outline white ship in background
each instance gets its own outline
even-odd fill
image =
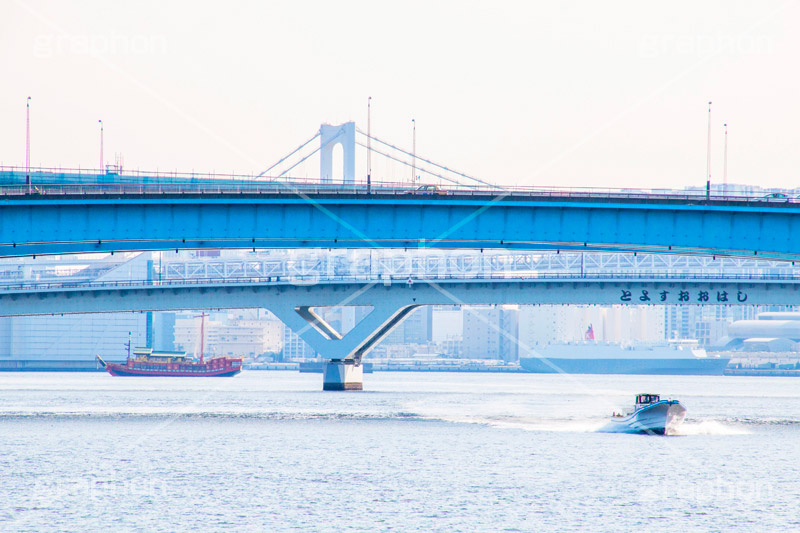
[[[591,324],[583,342],[550,344],[533,350],[530,357],[520,357],[520,364],[523,369],[535,373],[604,374],[704,375],[722,375],[730,359],[714,355],[710,355],[693,341],[629,344],[615,344],[595,341]]]

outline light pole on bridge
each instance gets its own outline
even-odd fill
[[[100,169],[102,175],[104,167],[103,146],[103,121],[99,119],[100,129]]]
[[[370,95],[368,98],[368,120],[367,143],[367,194],[370,194],[371,190],[371,101],[372,97]]]
[[[727,122],[724,125],[725,130],[724,131],[724,155],[723,178],[723,196],[727,187],[727,138],[728,134],[727,127]]]
[[[711,106],[712,102],[710,100],[708,103],[708,124],[707,147],[707,171],[706,175],[707,179],[706,187],[707,193],[707,200],[710,196],[711,170],[710,160],[711,154]]]
[[[416,128],[415,119],[412,119],[412,176],[411,174],[412,180],[411,179],[412,186],[416,181],[416,159],[415,155],[416,149]]]
[[[26,103],[26,172],[26,180],[28,187],[28,193],[30,194],[32,190],[30,174],[30,112],[30,105],[31,97],[28,95]]]

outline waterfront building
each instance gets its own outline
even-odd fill
[[[294,361],[318,358],[316,351],[289,328],[284,325],[283,332],[283,347],[280,356],[281,361]]]
[[[241,357],[251,360],[263,355],[280,353],[283,347],[283,324],[275,319],[264,318],[260,319],[237,317],[218,313],[206,320],[204,327],[204,354],[208,356],[222,356]],[[201,329],[200,318],[192,317],[176,318],[174,330],[175,345],[178,349],[199,356],[200,333]]]
[[[445,343],[463,340],[463,314],[460,306],[433,306],[431,312],[431,340],[435,343]]]
[[[520,305],[519,330],[519,341],[522,346],[535,350],[536,346],[557,343],[584,341],[591,327],[591,335],[595,340],[614,343],[655,342],[664,341],[664,314],[661,308],[653,306],[619,306],[559,305]]]
[[[431,328],[433,308],[432,306],[422,306],[413,311],[396,327],[392,331],[381,343],[381,345],[414,344],[426,344],[432,340],[432,332]]]
[[[505,305],[492,305],[488,306],[471,306],[463,308],[463,328],[462,357],[477,359],[497,359],[507,361],[518,361],[518,350],[517,346],[519,310],[517,306]]]
[[[148,327],[148,321],[153,315],[145,312],[130,313],[116,313],[5,317],[0,317],[0,361],[54,361],[59,362],[74,361],[91,363],[98,354],[111,361],[123,360],[127,355],[127,343],[130,337],[134,347],[147,344],[148,332],[152,334],[152,327]],[[0,279],[7,283],[28,282],[56,282],[66,279],[74,281],[119,281],[147,279],[153,262],[149,253],[136,254],[82,254],[71,256],[58,256],[15,258],[7,259],[0,263]]]

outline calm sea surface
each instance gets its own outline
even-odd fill
[[[250,371],[233,378],[117,378],[104,374],[36,373],[1,373],[0,387],[0,529],[11,531],[115,531],[126,530],[401,531],[678,530],[800,530],[800,380],[794,378],[510,375],[441,373],[378,373],[365,376],[365,392],[322,392],[320,374]],[[689,409],[681,437],[654,437],[595,433],[611,412],[627,409],[640,391],[678,398]]]

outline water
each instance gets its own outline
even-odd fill
[[[800,381],[791,378],[513,375],[438,373],[377,373],[365,376],[366,391],[358,393],[321,392],[321,375],[286,372],[246,372],[232,379],[116,378],[104,374],[2,373],[0,382],[0,529],[11,531],[182,530],[412,531],[665,530],[800,530]],[[682,437],[657,437],[594,433],[612,411],[626,410],[640,391],[678,397],[689,410]]]

